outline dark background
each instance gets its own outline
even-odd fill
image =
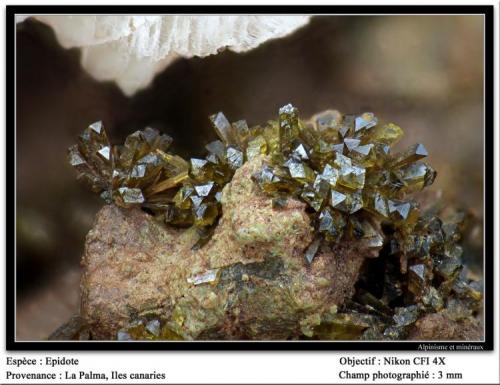
[[[79,264],[85,237],[102,202],[75,181],[75,174],[66,163],[66,150],[88,124],[102,119],[112,140],[120,143],[129,133],[149,125],[168,133],[174,138],[174,151],[185,157],[200,155],[206,142],[214,138],[207,116],[221,109],[232,122],[245,117],[251,126],[276,117],[278,107],[290,102],[298,107],[304,119],[325,108],[335,108],[344,113],[374,111],[382,121],[398,123],[406,131],[401,147],[418,142],[424,143],[430,154],[428,161],[439,173],[432,190],[442,191],[443,200],[448,205],[467,208],[477,223],[466,236],[465,251],[466,260],[481,274],[483,195],[483,18],[479,16],[323,16],[313,18],[310,24],[285,38],[269,42],[246,54],[237,54],[227,51],[215,56],[176,61],[157,77],[150,87],[127,99],[114,84],[97,82],[81,69],[78,49],[65,50],[60,47],[51,29],[31,19],[17,25],[16,49],[17,121],[17,339],[43,339],[79,309]]]

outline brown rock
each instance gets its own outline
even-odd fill
[[[453,320],[448,317],[445,312],[441,312],[437,313],[427,314],[418,320],[410,332],[408,339],[413,340],[438,340],[445,341],[449,340],[456,341],[480,341],[483,337],[483,330],[479,321],[472,317],[465,318],[460,320]]]
[[[114,206],[104,206],[98,214],[94,226],[87,236],[83,261],[85,269],[81,282],[82,298],[81,314],[89,325],[93,339],[114,339],[118,330],[138,316],[153,315],[164,320],[171,331],[184,339],[277,339],[298,338],[312,325],[317,324],[322,314],[332,311],[353,293],[359,270],[365,257],[374,256],[372,251],[357,248],[352,244],[341,243],[333,248],[323,246],[310,266],[304,261],[304,251],[312,240],[313,231],[303,203],[291,198],[283,209],[273,209],[271,199],[261,193],[250,177],[264,159],[260,158],[247,163],[237,171],[231,183],[225,187],[222,201],[223,215],[211,240],[198,251],[190,250],[196,239],[194,229],[180,230],[164,226],[139,209],[121,209]],[[193,279],[213,270],[217,272],[216,281],[194,285]]]

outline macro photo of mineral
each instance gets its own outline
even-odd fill
[[[484,340],[483,237],[483,178],[482,18],[471,16],[321,16],[204,16],[103,16],[28,15],[17,20],[18,160],[17,263],[17,337],[22,340],[147,341],[478,341]]]
[[[206,145],[207,156],[186,160],[168,151],[173,139],[149,127],[128,136],[123,145],[111,145],[101,121],[92,124],[80,135],[78,144],[69,148],[69,161],[83,180],[108,203],[97,215],[94,227],[87,236],[83,260],[82,313],[84,333],[97,339],[182,339],[252,339],[263,340],[314,338],[331,340],[419,338],[430,333],[431,338],[481,338],[481,328],[474,315],[482,308],[480,283],[464,272],[459,242],[464,218],[459,212],[446,219],[432,206],[422,211],[410,195],[432,184],[437,172],[421,160],[429,154],[422,143],[393,154],[391,147],[402,138],[403,130],[393,123],[381,124],[373,113],[346,116],[333,109],[316,115],[311,121],[300,121],[297,107],[288,104],[279,109],[278,118],[260,126],[249,127],[243,119],[231,124],[221,111],[210,118],[219,139]],[[444,330],[428,329],[437,315],[448,327]],[[373,272],[369,259],[380,260]]]

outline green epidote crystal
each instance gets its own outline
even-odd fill
[[[416,296],[420,296],[425,288],[426,280],[427,280],[426,275],[426,266],[423,264],[416,264],[409,267],[408,272],[409,277],[408,282],[408,290]]]
[[[328,241],[334,242],[338,242],[341,238],[343,234],[346,224],[345,216],[338,211],[327,208],[320,212],[318,219],[318,231],[325,236]]]
[[[422,144],[415,144],[406,150],[400,153],[395,155],[391,162],[392,168],[398,168],[412,163],[428,156],[427,150],[425,148]]]
[[[305,253],[305,258],[308,264],[311,264],[314,258],[319,250],[321,244],[322,238],[318,237],[310,244]]]
[[[117,332],[116,339],[119,341],[131,341],[135,340],[140,341],[140,340],[147,341],[172,340],[183,340],[183,338],[168,328],[164,321],[157,319],[153,319],[149,320],[145,318],[140,319],[136,319],[132,321],[125,327],[121,329]]]
[[[210,203],[206,204],[204,203],[195,208],[195,224],[201,227],[208,226],[212,225],[215,221],[218,215],[218,209],[216,204]]]
[[[354,133],[354,128],[355,116],[353,115],[345,115],[343,118],[342,122],[339,129],[339,133],[342,139],[343,138]]]
[[[327,339],[336,340],[351,340],[360,338],[363,332],[369,328],[372,324],[372,318],[364,314],[350,313],[352,314],[341,313],[337,314],[326,316],[324,320],[322,320],[321,324],[314,329],[319,338],[329,340]]]
[[[228,145],[234,142],[234,138],[232,134],[232,129],[231,125],[225,116],[221,111],[209,117],[215,130],[218,135],[223,142]]]
[[[123,207],[143,207],[167,224],[180,227],[195,226],[199,239],[193,248],[200,248],[209,240],[220,216],[222,190],[231,180],[235,171],[247,161],[265,155],[265,163],[252,177],[264,194],[271,198],[273,210],[284,210],[290,197],[301,200],[310,208],[308,212],[316,232],[314,239],[304,252],[305,264],[312,265],[322,245],[351,241],[357,245],[379,252],[378,269],[364,268],[355,296],[335,314],[322,318],[319,326],[307,329],[307,337],[330,338],[403,339],[419,317],[430,312],[445,312],[457,319],[469,316],[479,309],[482,298],[482,285],[468,277],[461,258],[463,250],[458,244],[464,216],[459,214],[452,220],[444,222],[432,211],[422,213],[410,195],[431,185],[436,177],[436,170],[421,161],[428,154],[421,143],[393,155],[391,148],[402,138],[403,130],[393,123],[381,124],[374,114],[344,115],[332,109],[316,115],[309,121],[301,121],[297,107],[288,104],[279,109],[278,117],[261,126],[249,127],[244,119],[232,123],[220,112],[211,116],[210,120],[219,138],[205,146],[208,152],[205,157],[186,160],[168,151],[173,139],[149,127],[129,135],[122,146],[110,144],[102,122],[91,124],[68,151],[69,164],[76,169],[79,179],[84,180],[107,201]],[[177,335],[165,326],[164,319],[148,320],[142,319],[119,331],[117,339],[180,339]],[[215,270],[188,279],[192,285],[213,284],[219,277]]]
[[[447,255],[447,250],[462,250],[456,243],[459,239],[458,231],[464,218],[459,215],[450,222],[444,222],[438,218],[432,209],[418,217],[416,221],[393,227],[386,235],[385,242],[390,245],[386,253],[382,252],[379,257],[383,261],[385,273],[383,290],[377,294],[381,301],[389,306],[393,303],[402,303],[405,307],[393,308],[394,315],[392,320],[385,321],[384,339],[401,339],[405,337],[417,318],[426,313],[443,312],[452,319],[464,319],[475,315],[481,307],[482,291],[480,283],[469,278],[461,259],[461,251]],[[372,273],[368,267],[360,281],[369,280]],[[380,277],[374,277],[377,281]]]
[[[177,192],[173,199],[173,204],[174,202],[175,206],[181,209],[188,209],[191,207],[191,203],[190,196],[194,193],[194,189],[192,186],[188,185],[183,185]]]
[[[363,144],[371,142],[372,143],[378,143],[385,144],[391,146],[395,145],[402,138],[403,134],[403,130],[398,126],[392,123],[388,123],[390,124],[376,126],[369,132],[364,135],[362,139]]]
[[[227,162],[230,168],[234,171],[240,167],[241,167],[244,161],[243,153],[241,151],[236,148],[232,147],[228,147],[228,148],[226,152]]]
[[[288,152],[290,149],[294,140],[298,138],[299,132],[298,109],[291,105],[292,104],[288,104],[280,108],[279,113],[279,139],[280,149],[284,152]]]
[[[109,142],[101,121],[89,126],[80,137],[79,143],[69,149],[69,162],[78,171],[78,178],[86,180],[94,191],[98,193],[105,199],[123,207],[141,206],[153,212],[156,217],[171,225],[180,226],[196,226],[202,228],[214,226],[220,214],[220,193],[225,184],[230,181],[235,170],[243,164],[244,159],[243,152],[234,145],[230,146],[218,141],[213,142],[207,146],[209,153],[205,159],[192,158],[188,161],[167,151],[173,139],[151,128],[135,132],[127,137],[123,146],[112,146]],[[219,114],[212,119],[223,139],[229,143],[234,138],[223,115]],[[245,131],[240,121],[236,126],[240,128],[239,132]]]
[[[331,190],[330,200],[330,204],[332,208],[337,208],[346,201],[347,197],[346,195],[334,190]]]
[[[267,153],[267,143],[265,139],[262,135],[258,135],[258,136],[251,140],[248,144],[246,151],[246,155],[248,160],[250,160],[260,155],[263,155]]]
[[[396,226],[405,226],[418,217],[416,206],[404,197],[409,193],[423,189],[434,181],[436,173],[430,166],[417,161],[428,155],[425,146],[418,144],[396,155],[390,155],[390,149],[402,136],[401,128],[391,123],[380,125],[374,113],[342,116],[338,111],[329,110],[314,116],[311,122],[300,121],[297,107],[288,104],[279,109],[278,121],[270,121],[264,126],[249,127],[244,119],[231,124],[222,112],[211,115],[210,120],[220,139],[206,145],[209,154],[204,158],[193,158],[187,161],[167,151],[172,142],[171,138],[149,127],[128,136],[123,146],[111,146],[101,121],[89,126],[80,137],[78,145],[69,149],[69,163],[77,169],[80,178],[89,182],[94,191],[122,206],[128,207],[136,205],[146,207],[157,215],[163,213],[166,222],[183,226],[194,224],[200,228],[214,225],[221,212],[219,199],[221,190],[231,179],[234,172],[247,160],[260,155],[269,155],[269,162],[253,176],[264,192],[278,199],[289,196],[304,200],[315,212],[319,232],[326,234],[327,240],[340,240],[348,223],[346,216],[362,216],[369,215],[393,221]]]

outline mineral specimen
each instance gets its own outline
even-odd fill
[[[212,236],[203,247],[193,250],[192,245],[197,238],[195,228],[181,229],[161,224],[151,215],[138,208],[123,209],[110,204],[103,207],[96,217],[96,223],[87,238],[83,261],[84,273],[82,280],[82,316],[89,328],[93,339],[195,340],[212,339],[249,339],[260,340],[297,339],[303,337],[303,330],[314,332],[315,319],[332,312],[354,293],[354,285],[366,256],[376,257],[376,251],[344,241],[331,247],[324,244],[317,251],[311,264],[303,260],[303,252],[312,240],[313,234],[309,218],[305,210],[306,204],[290,197],[282,208],[273,208],[269,197],[262,193],[250,177],[268,158],[260,156],[241,167],[223,191],[222,206],[224,213]],[[151,334],[145,326],[154,319],[160,322],[160,332],[158,336]]]
[[[254,49],[266,41],[284,37],[308,23],[311,15],[171,15],[43,15],[16,15],[16,22],[21,22],[30,16],[51,27],[59,43],[66,49],[81,49],[81,66],[98,81],[115,81],[122,91],[129,96],[146,87],[152,82],[156,74],[162,71],[180,57],[188,58],[214,55],[224,50],[242,53]]]
[[[170,286],[162,297],[163,305],[156,305],[154,321],[137,310],[127,315],[124,309],[101,309],[92,287],[102,285],[86,276],[86,320],[95,327],[106,326],[94,335],[108,338],[121,325],[120,338],[175,338],[192,339],[215,338],[248,338],[403,339],[415,334],[416,321],[430,314],[440,314],[452,320],[473,319],[481,308],[482,295],[480,285],[471,279],[461,260],[460,231],[463,215],[444,223],[432,209],[421,212],[412,195],[433,183],[437,172],[420,160],[428,155],[421,143],[394,154],[390,151],[404,133],[396,124],[380,124],[374,114],[344,115],[331,110],[314,116],[311,121],[301,121],[297,108],[289,104],[280,109],[278,119],[262,126],[249,127],[243,119],[232,124],[220,111],[209,118],[220,139],[207,144],[207,157],[187,160],[168,152],[172,139],[150,128],[130,134],[123,146],[111,146],[101,122],[90,125],[69,152],[69,161],[80,177],[107,201],[123,208],[142,207],[162,226],[192,228],[183,231],[185,235],[167,236],[169,227],[163,227],[169,241],[188,246],[193,251],[175,250],[176,259],[169,258],[168,266],[180,265],[179,269],[160,267],[174,275],[174,281],[187,274],[185,284]],[[310,312],[285,301],[286,287],[292,283],[303,291],[311,277],[289,267],[296,264],[317,277],[316,267],[334,259],[324,257],[326,250],[343,253],[347,244],[354,262],[353,250],[371,259],[362,270],[359,282],[344,291],[355,295],[329,300],[322,293]],[[183,326],[187,316],[207,317],[194,301],[175,306],[181,287],[184,294],[203,290],[212,287],[201,302],[213,309],[211,326],[199,319],[187,329]],[[225,324],[230,311],[238,313],[239,333]],[[262,285],[262,296],[246,287],[255,284],[267,274],[271,274]],[[128,308],[142,309],[144,305],[113,297],[113,301],[126,302]],[[306,224],[298,242],[298,224],[287,226],[298,219]],[[320,277],[333,291],[332,276]],[[146,325],[153,321],[158,322],[152,334]],[[260,310],[274,307],[271,318]],[[160,300],[137,296],[147,304]],[[277,274],[270,270],[285,261]],[[317,280],[313,290],[324,293]],[[189,273],[185,261],[197,268]],[[325,304],[337,306],[332,314]],[[298,212],[288,209],[300,203]],[[263,319],[277,324],[264,326]],[[271,224],[280,221],[273,233]],[[239,289],[227,293],[231,285]],[[304,335],[297,334],[297,324]],[[237,310],[230,304],[239,303]]]

